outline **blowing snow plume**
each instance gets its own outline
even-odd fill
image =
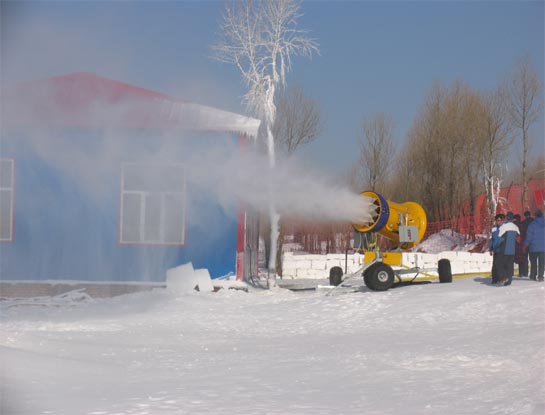
[[[272,202],[279,213],[283,216],[298,217],[313,220],[333,221],[364,224],[372,222],[374,210],[372,199],[358,195],[346,187],[335,183],[329,178],[293,159],[278,162],[275,168],[270,168],[266,156],[253,153],[240,154],[237,149],[215,148],[204,154],[195,154],[188,163],[189,179],[215,195],[224,208],[228,209],[238,206],[238,203],[245,203],[262,212],[266,212]]]

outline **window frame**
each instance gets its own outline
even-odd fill
[[[0,163],[6,162],[11,163],[11,181],[8,187],[3,187],[0,181],[0,192],[9,192],[11,197],[10,198],[10,205],[9,226],[9,239],[3,239],[0,233],[0,243],[7,243],[14,242],[14,235],[15,201],[15,158],[0,158]]]
[[[162,246],[185,246],[186,230],[186,181],[185,168],[184,164],[178,163],[121,162],[121,169],[120,179],[119,212],[118,240],[121,245],[139,245]],[[177,191],[157,190],[157,191],[125,189],[126,166],[138,166],[145,169],[147,167],[176,167],[181,169],[182,173],[182,191]],[[166,198],[171,195],[179,196],[182,208],[180,221],[181,233],[178,241],[174,242],[164,240],[168,226],[166,208]],[[126,195],[135,195],[139,197],[138,207],[139,211],[138,240],[130,240],[124,239],[124,220],[125,208],[124,204]],[[159,222],[159,239],[149,238],[146,234],[148,227],[146,223],[147,201],[148,197],[159,198],[160,213]]]

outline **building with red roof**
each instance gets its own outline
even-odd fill
[[[199,268],[207,268],[215,278],[235,271],[235,261],[238,260],[237,276],[254,271],[243,268],[244,263],[258,263],[244,258],[245,251],[258,243],[246,239],[252,229],[243,226],[251,222],[246,211],[233,212],[220,205],[205,187],[191,181],[190,160],[212,148],[240,151],[240,138],[256,137],[260,120],[230,112],[173,98],[165,94],[88,73],[76,73],[17,85],[2,93],[2,137],[0,151],[0,274],[3,280],[163,281],[167,269],[188,262]]]

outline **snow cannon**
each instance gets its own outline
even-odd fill
[[[362,276],[366,286],[373,291],[384,291],[389,289],[396,281],[400,283],[409,283],[414,281],[420,276],[432,279],[438,279],[440,283],[447,283],[452,282],[452,275],[450,261],[445,258],[439,260],[436,267],[424,268],[419,266],[419,260],[418,253],[400,251],[412,248],[422,240],[426,231],[427,223],[427,216],[422,206],[415,202],[394,203],[386,200],[379,194],[373,191],[365,191],[360,194],[373,200],[372,220],[367,223],[360,223],[352,224],[355,230],[354,245],[360,253],[364,254],[363,265],[356,271],[350,274],[345,274],[340,266],[335,266],[330,269],[330,284],[333,288],[329,289],[328,295],[334,292],[340,292],[342,288],[353,291],[353,287],[346,285],[352,280]],[[395,246],[387,251],[381,251],[377,242],[377,233],[394,242]],[[349,261],[345,257],[345,264]]]
[[[425,211],[418,203],[410,201],[399,204],[390,201],[386,201],[382,195],[373,191],[365,191],[360,194],[373,200],[374,210],[372,223],[364,224],[352,224],[356,231],[363,233],[375,232],[398,244],[399,248],[406,249],[414,247],[417,243],[421,241],[426,231],[427,223],[427,217]]]

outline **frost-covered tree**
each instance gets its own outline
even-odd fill
[[[483,162],[484,181],[487,203],[488,221],[491,222],[491,218],[494,218],[499,203],[501,186],[503,179],[504,166],[500,163],[489,163]]]
[[[222,62],[233,64],[238,68],[248,89],[244,99],[249,110],[262,121],[262,130],[265,136],[270,169],[275,169],[275,147],[273,130],[276,114],[275,97],[277,89],[286,85],[286,76],[291,68],[293,57],[298,55],[309,56],[318,51],[317,43],[303,30],[297,28],[297,21],[300,16],[300,2],[293,0],[248,0],[227,2],[220,26],[220,39],[212,48],[216,59]],[[279,216],[275,208],[273,189],[269,187],[271,199],[269,212],[271,224],[271,251],[269,257],[269,274],[276,275],[275,264],[278,234]]]

